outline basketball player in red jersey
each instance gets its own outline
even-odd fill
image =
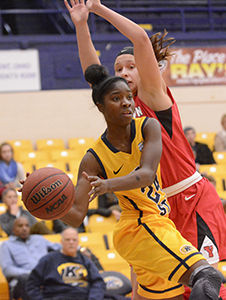
[[[91,40],[87,22],[89,11],[93,12],[107,20],[132,42],[133,48],[129,47],[122,50],[116,58],[114,66],[116,75],[126,79],[129,86],[133,92],[136,108],[136,117],[147,116],[155,118],[160,122],[162,130],[163,151],[160,163],[161,168],[162,186],[168,197],[171,207],[170,217],[174,222],[177,228],[185,238],[192,242],[202,253],[212,265],[216,267],[219,260],[226,259],[226,219],[222,204],[213,186],[196,171],[196,167],[192,150],[187,141],[184,135],[177,106],[161,75],[159,63],[164,64],[167,56],[167,50],[161,52],[161,40],[159,44],[160,47],[159,58],[154,51],[150,40],[145,31],[136,24],[113,11],[101,4],[99,0],[88,0],[85,5],[83,0],[71,1],[71,7],[65,0],[65,4],[69,11],[76,30],[80,58],[83,72],[89,65],[100,62]],[[222,287],[221,295],[222,299],[226,299],[226,292]]]

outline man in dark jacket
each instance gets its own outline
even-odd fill
[[[184,129],[184,133],[189,143],[193,150],[195,158],[195,162],[198,164],[202,165],[203,164],[214,164],[216,163],[213,157],[212,153],[207,144],[202,143],[198,142],[195,141],[196,135],[195,129],[192,127],[187,127],[185,128]]]
[[[37,265],[30,274],[27,284],[27,292],[31,300],[41,300],[45,299],[58,300],[70,300],[74,299],[85,300],[104,300],[105,284],[95,264],[80,252],[78,248],[79,239],[77,230],[73,228],[67,228],[62,233],[62,238],[61,242],[62,246],[62,251],[55,251],[42,257]]]

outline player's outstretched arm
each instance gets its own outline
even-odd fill
[[[89,193],[90,197],[90,201],[99,195],[110,192],[114,192],[118,191],[129,190],[140,188],[152,185],[154,181],[158,166],[160,161],[162,150],[161,130],[160,125],[158,121],[154,119],[148,119],[143,129],[144,139],[144,145],[141,158],[140,165],[139,169],[136,170],[125,176],[109,179],[102,179],[97,176],[93,176],[87,172],[83,172],[83,175],[92,188]]]
[[[69,4],[67,0],[64,0],[65,5],[68,10],[70,14],[71,19],[75,26],[79,53],[80,60],[83,72],[84,73],[87,67],[93,64],[100,64],[99,58],[96,52],[96,50],[92,42],[92,41],[89,29],[87,22],[89,14],[89,11],[84,2],[84,0],[70,0],[71,5]]]
[[[162,110],[170,107],[172,104],[170,99],[165,92],[165,89],[163,89],[163,81],[151,42],[145,30],[135,23],[114,11],[110,9],[105,6],[98,0],[87,0],[86,5],[90,11],[100,16],[112,24],[116,28],[133,43],[134,49],[134,53],[136,65],[141,79],[141,85],[142,89],[138,87],[138,96],[147,103],[152,106],[153,109]],[[155,106],[158,101],[158,106]],[[147,92],[149,96],[147,97]]]
[[[61,220],[67,224],[74,227],[78,227],[82,224],[83,220],[87,214],[89,202],[89,193],[92,187],[90,185],[87,181],[82,174],[84,172],[88,172],[93,175],[100,175],[100,167],[96,160],[91,153],[88,152],[83,158],[80,165],[79,170],[77,182],[75,189],[75,200],[73,205],[69,211]]]

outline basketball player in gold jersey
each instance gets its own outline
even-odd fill
[[[126,261],[133,266],[139,284],[138,293],[134,299],[171,299],[176,300],[183,299],[183,284],[193,287],[190,299],[201,300],[218,299],[219,290],[222,280],[216,270],[211,267],[195,247],[181,236],[168,216],[170,208],[165,195],[160,188],[157,171],[162,150],[160,125],[157,120],[145,117],[138,119],[133,119],[134,103],[131,91],[126,81],[120,77],[110,77],[104,67],[99,65],[92,65],[85,71],[85,78],[92,86],[92,97],[99,111],[103,114],[107,124],[107,129],[83,158],[80,166],[76,191],[76,199],[73,207],[62,220],[76,227],[80,225],[87,212],[89,201],[98,195],[108,192],[116,192],[122,211],[122,215],[114,231],[114,247]]]
[[[81,161],[76,189],[76,200],[70,211],[62,220],[76,227],[80,225],[87,212],[89,201],[98,195],[108,192],[116,192],[122,211],[122,215],[114,230],[114,247],[126,261],[133,266],[139,284],[138,293],[134,299],[160,299],[183,300],[183,284],[193,287],[190,299],[195,300],[217,300],[222,279],[216,270],[211,267],[195,247],[181,236],[168,216],[170,208],[165,195],[159,185],[157,172],[162,150],[160,125],[157,120],[145,117],[138,119],[133,119],[134,103],[131,91],[126,81],[120,77],[110,77],[104,66],[92,65],[85,71],[85,78],[92,86],[92,97],[99,111],[103,114],[107,124],[107,129],[94,145],[86,154]]]

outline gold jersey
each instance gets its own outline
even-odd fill
[[[186,241],[176,229],[172,221],[168,218],[169,208],[165,193],[161,189],[158,179],[160,174],[157,172],[154,182],[150,187],[136,189],[125,191],[115,192],[118,198],[122,211],[120,219],[114,227],[113,242],[116,250],[132,267],[137,276],[138,288],[138,294],[149,299],[164,299],[182,295],[184,291],[183,286],[177,282],[187,269],[189,269],[191,265],[205,258],[187,241]],[[133,119],[131,123],[131,153],[122,152],[113,147],[106,138],[106,132],[99,138],[93,148],[89,150],[95,156],[101,167],[103,172],[104,178],[112,178],[124,176],[131,172],[135,172],[139,167],[144,142],[143,133],[143,128],[148,118],[143,118]]]
[[[106,138],[106,132],[101,136],[99,138],[92,148],[88,150],[95,156],[102,169],[103,174],[105,179],[124,176],[139,169],[144,140],[143,133],[143,128],[148,118],[146,116],[141,118],[133,119],[131,122],[131,153],[128,153],[117,150]],[[158,214],[162,216],[168,216],[170,209],[166,198],[166,194],[161,190],[159,180],[160,176],[158,167],[158,171],[155,177],[153,184],[144,188],[138,188],[126,191],[114,192],[118,198],[119,204],[123,212],[128,211],[140,211],[154,214]]]

